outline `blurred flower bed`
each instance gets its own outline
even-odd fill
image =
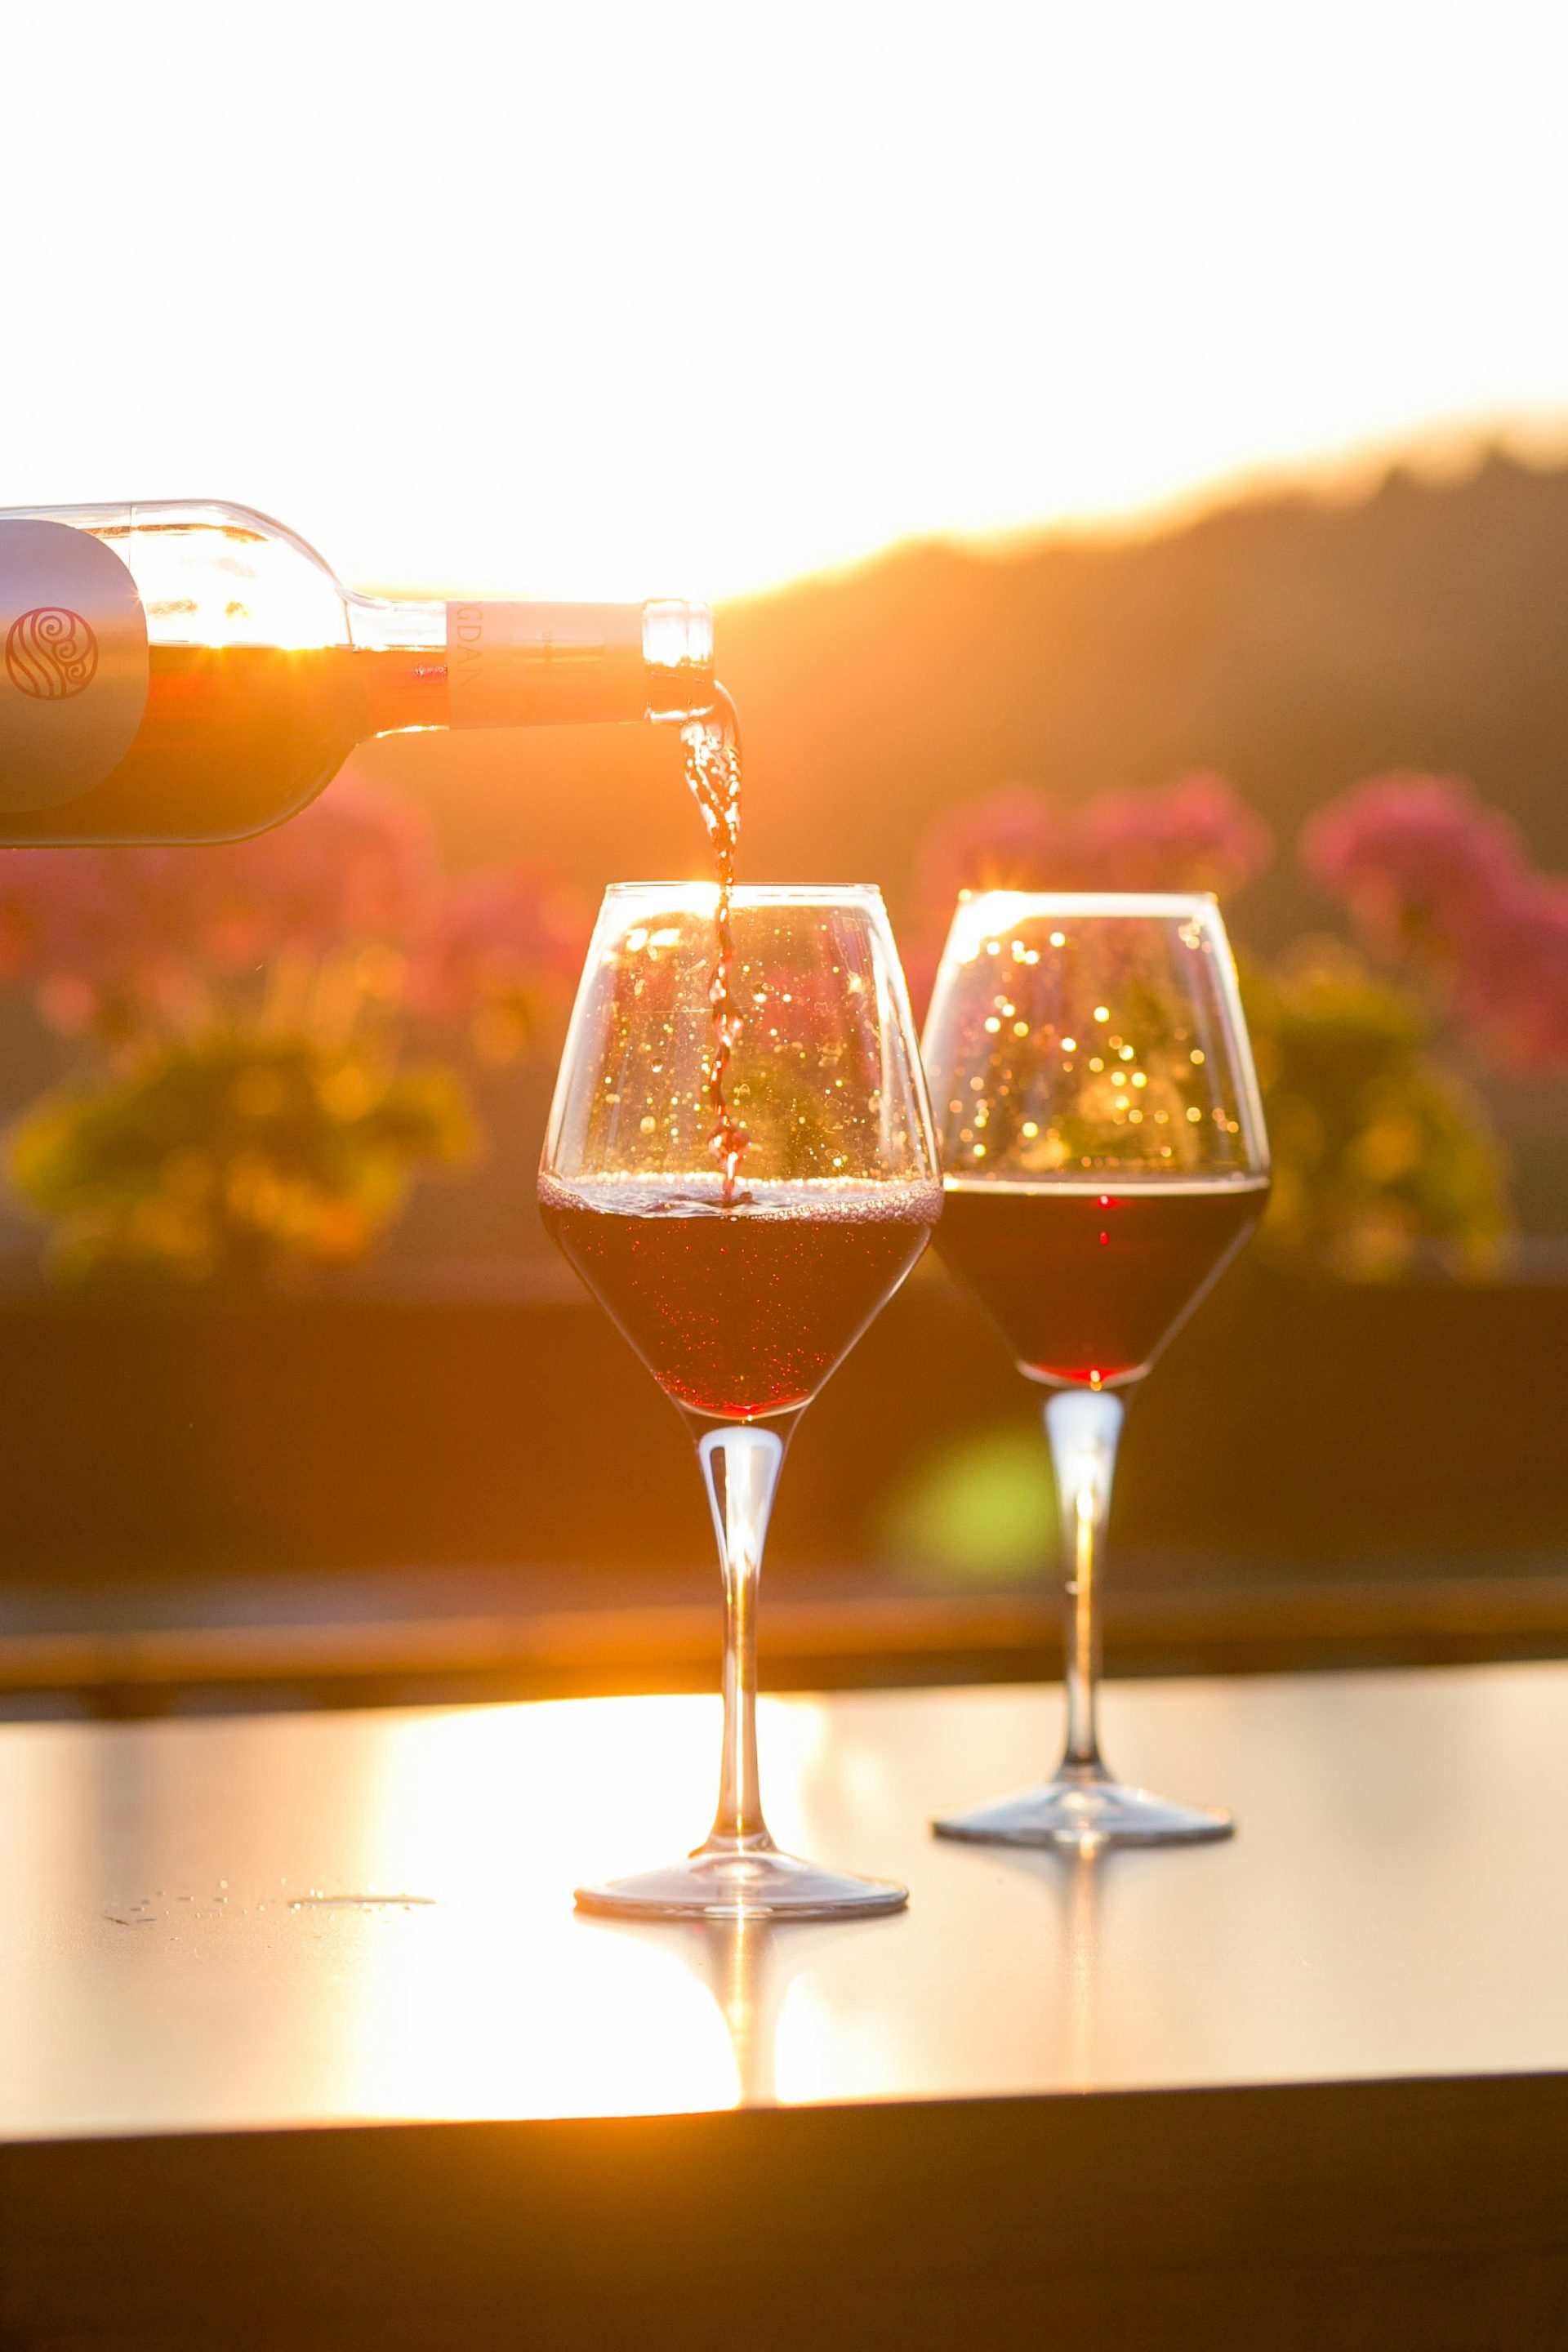
[[[279,831],[225,848],[25,851],[0,855],[0,985],[54,1038],[69,1068],[12,1127],[6,1160],[14,1189],[45,1224],[49,1268],[64,1279],[249,1285],[362,1257],[395,1222],[420,1178],[471,1159],[483,1146],[477,1090],[489,1075],[552,1051],[586,939],[587,909],[544,872],[526,866],[447,877],[423,820],[401,800],[352,774]],[[1517,830],[1458,779],[1395,773],[1360,783],[1318,812],[1295,845],[1297,874],[1321,905],[1321,924],[1270,959],[1247,947],[1246,888],[1277,856],[1272,832],[1223,777],[1198,772],[1152,789],[1112,789],[1070,807],[1033,785],[1009,785],[950,812],[919,845],[904,947],[917,1001],[926,991],[960,887],[1215,889],[1230,913],[1275,1152],[1276,1183],[1260,1247],[1277,1261],[1358,1280],[1388,1279],[1424,1265],[1479,1276],[1499,1265],[1511,1234],[1507,1154],[1476,1087],[1488,1069],[1547,1080],[1568,1071],[1568,885],[1536,869]]]
[[[580,963],[585,912],[544,875],[524,868],[454,879],[441,874],[424,823],[392,795],[349,776],[288,826],[227,847],[27,850],[0,856],[0,980],[69,1049],[71,1075],[26,1110],[9,1134],[7,1168],[16,1189],[47,1224],[50,1267],[64,1278],[142,1277],[186,1284],[251,1283],[361,1257],[397,1215],[419,1176],[471,1157],[482,1140],[470,1081],[479,1070],[525,1058],[564,1003]]]
[[[1275,1260],[1362,1281],[1392,1278],[1424,1265],[1477,1276],[1497,1268],[1511,1235],[1507,1157],[1473,1081],[1488,1066],[1542,1080],[1568,1072],[1568,885],[1535,869],[1520,832],[1458,779],[1398,772],[1361,782],[1322,809],[1304,829],[1296,852],[1300,877],[1321,895],[1344,929],[1306,934],[1271,961],[1247,950],[1246,919],[1231,903],[1275,856],[1273,835],[1223,777],[1199,772],[1151,790],[1110,790],[1069,809],[1033,786],[1009,785],[953,812],[929,834],[916,877],[921,919],[909,959],[917,996],[929,988],[952,902],[960,887],[1215,890],[1229,911],[1275,1159],[1275,1187],[1258,1246]]]

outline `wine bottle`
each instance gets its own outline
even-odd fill
[[[0,512],[0,844],[194,843],[243,838],[294,814],[330,782],[357,743],[384,733],[436,729],[692,718],[712,705],[711,620],[706,605],[676,601],[626,604],[388,601],[347,591],[309,545],[289,530],[243,507],[204,501],[26,509]]]

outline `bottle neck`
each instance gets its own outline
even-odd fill
[[[710,708],[714,696],[710,612],[702,604],[670,600],[642,604],[546,604],[468,600],[441,604],[350,596],[345,600],[353,649],[373,656],[382,689],[372,696],[372,715],[379,731],[416,724],[469,728],[687,719]]]

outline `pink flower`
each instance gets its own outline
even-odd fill
[[[1478,928],[1487,926],[1516,896],[1530,866],[1521,836],[1510,819],[1483,806],[1461,779],[1409,773],[1393,773],[1368,780],[1340,797],[1308,823],[1300,838],[1300,859],[1309,874],[1343,900],[1375,945],[1446,962],[1463,954]]]
[[[1236,892],[1270,862],[1274,845],[1269,828],[1244,803],[1225,777],[1196,771],[1155,789],[1110,789],[1088,802],[1079,814],[1076,828],[1079,864],[1089,887],[1126,890],[1211,890],[1221,895]]]
[[[921,905],[931,918],[945,920],[961,889],[1063,887],[1071,859],[1071,817],[1041,790],[1021,783],[1004,786],[942,816],[928,830],[917,857],[915,886]]]
[[[314,950],[349,938],[405,940],[420,917],[434,877],[432,845],[424,817],[350,773],[292,822],[254,839],[201,853],[204,870],[187,899],[194,945],[219,967],[237,970],[258,952],[285,946]]]
[[[432,857],[425,822],[372,786],[349,776],[289,824],[248,842],[195,848],[34,849],[0,854],[0,979],[29,983],[44,1017],[72,1034],[97,1027],[123,1032],[141,1009],[166,1012],[206,979],[242,976],[285,950],[316,955],[350,939],[405,940],[418,923],[431,887]]]
[[[1494,1050],[1537,1073],[1568,1064],[1568,887],[1534,869],[1520,829],[1506,816],[1483,805],[1461,779],[1394,773],[1363,782],[1323,811],[1304,829],[1300,852],[1308,872],[1343,900],[1371,947],[1418,969],[1439,986],[1455,1018]]]
[[[548,996],[570,991],[580,971],[589,929],[577,899],[541,870],[521,865],[508,870],[479,872],[451,884],[429,925],[411,975],[410,996],[416,1008],[437,1024],[465,1025],[488,1006],[521,994]]]
[[[919,857],[916,881],[921,903],[932,916],[946,916],[960,888],[1185,890],[1236,891],[1264,867],[1273,854],[1272,834],[1222,776],[1199,771],[1156,788],[1107,790],[1075,809],[1063,807],[1041,790],[1025,785],[1009,785],[959,809],[931,827]]]
[[[1519,1067],[1542,1076],[1568,1066],[1568,887],[1545,881],[1521,887],[1512,900],[1493,914],[1458,974],[1455,989],[1455,1013]]]

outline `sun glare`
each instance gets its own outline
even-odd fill
[[[1096,12],[985,0],[968,9],[798,6],[788,18],[695,0],[674,19],[622,2],[593,12],[476,5],[452,47],[386,36],[403,11],[278,1],[266,23],[172,0],[155,24],[104,11],[68,65],[74,163],[56,169],[57,110],[39,103],[9,124],[0,183],[17,218],[47,184],[54,250],[93,255],[91,301],[68,268],[29,285],[26,356],[0,388],[7,463],[2,500],[216,494],[255,504],[300,528],[354,584],[436,593],[727,596],[929,534],[993,535],[1146,517],[1261,475],[1494,425],[1552,436],[1568,410],[1568,355],[1552,299],[1568,173],[1555,114],[1568,61],[1568,16],[1503,0],[1480,19],[1395,0],[1372,14],[1339,0],[1262,11],[1228,0]],[[8,34],[15,86],[59,97],[65,70],[46,12],[31,11]],[[138,203],[120,199],[128,136],[135,144]]]

